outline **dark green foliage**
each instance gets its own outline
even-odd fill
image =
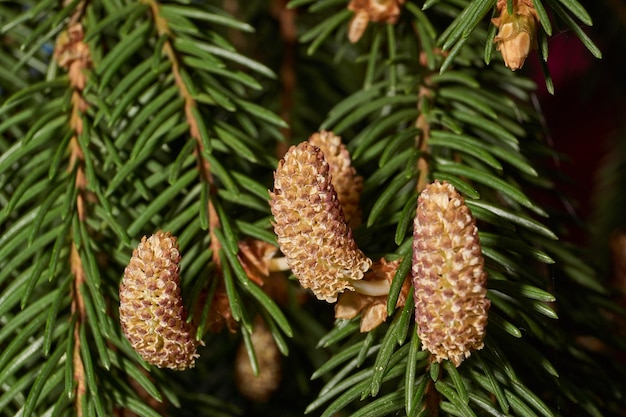
[[[436,415],[475,416],[617,415],[623,402],[625,373],[610,351],[625,347],[605,313],[622,314],[609,300],[604,282],[575,246],[558,239],[561,229],[537,197],[553,188],[547,161],[552,154],[533,103],[534,82],[506,70],[493,46],[496,27],[489,22],[496,0],[407,0],[397,25],[371,23],[359,43],[349,44],[346,33],[351,15],[346,0],[292,0],[287,7],[297,10],[298,43],[282,37],[275,2],[151,1],[104,0],[62,2],[45,0],[0,3],[0,410],[2,416],[112,416],[128,410],[141,416],[338,415],[347,416]],[[333,321],[332,307],[304,297],[295,280],[289,280],[284,296],[279,300],[248,276],[238,256],[238,243],[248,237],[275,244],[267,199],[281,146],[299,142],[320,128],[342,135],[363,180],[363,224],[354,232],[359,246],[370,258],[403,259],[391,285],[387,321],[369,333],[359,333],[359,318]],[[420,182],[447,180],[461,192],[478,221],[492,304],[485,347],[456,368],[451,363],[431,364],[416,335],[411,294],[405,307],[394,310],[404,280],[410,279],[412,222]],[[137,241],[161,228],[179,237],[184,302],[200,326],[196,336],[204,341],[196,368],[177,374],[146,365],[125,340],[118,321],[118,285]],[[251,338],[255,316],[262,315],[283,357],[283,385],[267,405],[254,404],[237,393],[233,372],[236,347],[244,343],[254,369],[258,364]],[[598,58],[601,52],[578,25],[591,25],[591,17],[576,0],[533,0],[540,19],[540,59],[548,59],[548,36],[567,27]],[[83,89],[72,84],[76,76],[58,65],[53,48],[70,23],[80,22],[91,58]],[[210,332],[219,291],[227,298],[235,331]],[[596,351],[579,342],[582,335],[601,341],[608,351]],[[295,74],[296,89],[287,91],[284,70]],[[293,107],[284,108],[284,96],[291,96]],[[77,94],[86,105],[78,111]],[[288,53],[294,61],[284,67]]]

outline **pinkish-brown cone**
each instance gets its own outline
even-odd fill
[[[486,297],[486,274],[483,269],[484,262],[474,219],[464,201],[452,185],[436,181],[425,188],[419,197],[414,226],[413,257],[412,275],[414,286],[417,330],[424,350],[428,350],[437,362],[447,359],[457,366],[474,351],[482,348],[487,322],[487,312],[491,302]]]
[[[331,182],[330,168],[319,148],[304,141],[296,146],[292,146],[279,163],[274,175],[274,191],[270,193],[270,207],[275,220],[274,227],[278,243],[292,271],[304,288],[310,288],[317,298],[329,302],[336,302],[337,294],[347,290],[354,290],[351,282],[362,278],[373,262],[359,250],[353,238],[351,229],[347,225],[334,188]]]
[[[179,370],[183,370],[194,366],[197,355],[196,350],[199,343],[194,336],[192,326],[186,321],[187,316],[182,303],[179,279],[179,266],[180,256],[176,239],[168,232],[159,231],[149,238],[143,237],[141,242],[134,251],[129,263],[125,270],[119,293],[120,299],[119,313],[122,329],[134,350],[138,352],[145,361],[156,366]]]

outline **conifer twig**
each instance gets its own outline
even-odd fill
[[[71,100],[72,106],[69,121],[69,127],[73,134],[69,142],[70,155],[68,171],[76,171],[75,183],[76,195],[76,212],[79,222],[84,223],[87,219],[86,204],[88,199],[93,199],[91,195],[87,196],[87,180],[84,169],[84,162],[85,156],[78,139],[79,135],[83,134],[84,125],[81,116],[89,106],[82,93],[86,83],[86,76],[84,72],[92,66],[90,49],[83,41],[84,32],[81,21],[86,5],[83,0],[77,4],[66,29],[58,36],[54,55],[58,65],[68,70],[72,93]],[[87,390],[85,370],[81,355],[81,347],[80,328],[88,319],[84,300],[80,290],[87,278],[76,243],[72,240],[70,256],[70,268],[74,278],[71,294],[72,295],[71,308],[72,314],[78,316],[73,329],[74,347],[72,359],[74,372],[73,376],[76,383],[76,415],[82,417],[83,403]]]
[[[167,20],[160,15],[158,2],[154,0],[142,0],[149,5],[151,10],[158,35],[167,37],[161,49],[171,63],[175,83],[184,102],[185,115],[189,126],[189,134],[196,142],[195,153],[200,179],[209,187],[208,192],[209,197],[207,204],[208,228],[210,240],[209,247],[212,254],[211,260],[215,266],[215,278],[222,276],[222,261],[219,255],[222,248],[220,242],[214,231],[222,226],[211,196],[217,195],[217,190],[209,161],[202,156],[206,150],[201,136],[199,123],[194,112],[199,106],[183,79],[181,72],[181,63],[172,43],[172,35]],[[224,283],[221,279],[211,299],[207,299],[210,293],[207,286],[201,290],[199,306],[211,302],[211,309],[217,316],[218,322],[222,318],[230,317],[230,306],[228,302],[224,303],[226,291]],[[193,320],[198,320],[201,308],[189,313]],[[231,320],[225,319],[232,331]],[[202,332],[201,328],[198,335]]]
[[[85,376],[85,371],[81,356],[81,351],[80,328],[81,324],[86,318],[86,311],[83,298],[80,291],[81,286],[85,283],[85,273],[79,253],[74,242],[72,241],[70,262],[71,266],[71,270],[75,278],[72,290],[72,301],[71,308],[72,314],[78,315],[73,331],[74,343],[73,357],[72,357],[74,373],[73,376],[77,384],[76,389],[76,412],[78,417],[82,417],[82,401],[87,392]]]
[[[163,46],[163,52],[171,62],[172,66],[172,73],[174,77],[175,83],[184,101],[185,114],[189,127],[190,136],[196,141],[195,153],[200,177],[209,187],[209,195],[213,195],[217,192],[211,170],[210,164],[202,155],[205,150],[201,137],[199,125],[194,114],[194,109],[197,108],[197,102],[185,84],[180,71],[180,61],[172,44],[171,38],[172,36],[167,20],[160,16],[159,7],[159,3],[154,0],[143,0],[143,2],[149,5],[151,10],[158,35],[168,37]],[[222,270],[219,255],[221,244],[213,232],[220,227],[220,221],[215,208],[210,198],[208,200],[208,209],[210,245],[213,254],[212,259],[216,266],[218,271]]]
[[[197,106],[197,102],[185,84],[180,71],[180,61],[172,44],[171,39],[172,35],[167,20],[160,16],[158,2],[153,0],[144,0],[144,2],[150,6],[154,20],[158,35],[168,37],[163,46],[163,52],[171,62],[172,66],[172,73],[174,77],[175,83],[185,104],[184,104],[186,119],[189,125],[189,131],[190,135],[196,142],[195,154],[196,154],[200,178],[208,184],[209,188],[209,194],[212,195],[216,192],[214,181],[209,162],[201,156],[205,149],[201,137],[198,122],[193,113],[194,110]],[[210,199],[208,203],[209,227],[209,231],[211,239],[211,247],[213,250],[213,260],[219,266],[219,257],[218,255],[220,247],[219,242],[213,232],[220,224],[216,211]]]

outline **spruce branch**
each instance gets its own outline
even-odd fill
[[[37,255],[37,266],[28,270],[28,287],[35,289],[35,284],[48,264],[52,282],[56,283],[58,274],[71,274],[75,276],[75,284],[82,283],[72,290],[73,302],[56,303],[46,323],[46,352],[54,345],[56,320],[62,321],[73,310],[73,328],[80,331],[67,335],[67,358],[75,357],[77,362],[65,361],[66,375],[76,375],[77,382],[66,382],[66,398],[78,389],[86,394],[75,401],[59,401],[57,413],[69,406],[81,413],[95,409],[101,415],[108,415],[111,409],[127,409],[137,411],[142,399],[130,389],[124,397],[118,394],[132,383],[139,383],[152,398],[161,401],[162,380],[158,390],[150,387],[150,382],[135,369],[138,363],[111,359],[112,351],[121,351],[135,362],[135,354],[123,343],[114,320],[108,316],[108,300],[116,297],[110,290],[112,282],[118,281],[111,260],[123,263],[127,261],[115,238],[111,239],[110,230],[126,245],[131,244],[128,235],[133,236],[156,216],[161,218],[164,198],[146,207],[142,202],[152,197],[152,187],[169,174],[167,164],[161,165],[163,153],[159,139],[164,138],[163,144],[170,143],[193,125],[193,121],[177,125],[179,115],[172,115],[182,106],[184,112],[185,100],[175,100],[164,108],[159,108],[173,96],[169,91],[148,107],[146,99],[154,96],[154,85],[176,85],[177,77],[181,86],[185,76],[181,59],[178,63],[178,77],[166,73],[174,65],[161,63],[152,73],[152,62],[130,69],[126,61],[135,61],[130,54],[147,45],[146,7],[130,5],[111,14],[100,24],[102,7],[97,2],[79,6],[84,20],[71,19],[73,25],[86,21],[88,48],[80,33],[80,41],[72,38],[78,32],[68,33],[59,41],[58,60],[70,69],[70,76],[52,80],[14,97],[13,107],[4,107],[3,111],[13,111],[27,99],[36,101],[40,93],[51,89],[56,94],[64,88],[69,92],[65,107],[54,101],[42,108],[51,113],[25,132],[25,138],[32,146],[4,161],[3,170],[17,168],[13,163],[43,144],[50,146],[41,158],[32,160],[33,167],[47,157],[51,162],[50,167],[38,168],[28,176],[22,191],[12,197],[11,210],[21,208],[26,204],[37,204],[37,192],[26,192],[37,176],[48,174],[55,182],[54,192],[41,207],[34,205],[44,215],[26,237],[37,243],[14,262],[17,266],[49,243],[54,233],[52,255]],[[218,77],[229,77],[235,100],[256,115],[280,124],[275,116],[238,98],[244,92],[237,83],[259,89],[257,82],[242,72],[217,70]],[[235,146],[237,141],[243,144],[236,147],[258,163],[247,145],[260,150],[258,143],[240,139],[245,135],[222,123],[218,134],[237,139],[217,144],[220,153],[229,153],[223,143]],[[242,174],[238,179],[245,185],[248,201],[266,197],[264,188]],[[107,404],[97,393],[97,384],[111,381],[106,371],[110,371],[117,387],[111,393],[112,403]],[[289,332],[289,326],[271,301],[258,292],[251,291],[281,322],[282,330]],[[217,22],[250,30],[248,26],[216,14],[204,14]],[[61,143],[45,142],[57,129],[62,128],[65,120],[69,121]],[[185,182],[175,182],[170,197],[182,192],[193,179],[190,175],[183,175]],[[213,228],[221,224],[217,210],[205,209],[206,217],[211,217]],[[90,59],[85,52],[94,56],[94,71],[86,75],[81,66]],[[129,30],[129,36],[120,39],[115,32],[123,22]],[[27,290],[19,293],[25,306],[30,295],[39,296],[38,291]],[[189,171],[189,158],[182,158],[178,166],[198,177],[198,171]],[[220,178],[235,191],[234,183],[222,167]],[[190,202],[188,198],[172,208],[173,213],[184,211]],[[206,193],[203,206],[207,207],[217,201]],[[134,171],[147,160],[151,164],[146,172]],[[211,243],[223,247],[224,239],[214,235]],[[103,51],[101,38],[106,38],[112,48]],[[59,220],[59,212],[66,213],[53,231],[48,228]],[[17,170],[19,179],[31,166],[24,166]],[[193,141],[198,145],[203,138],[191,131]],[[47,231],[44,237],[37,237],[36,229]],[[169,401],[176,404],[176,393],[167,397]],[[188,88],[188,99],[198,102]],[[34,390],[29,407],[37,401]],[[61,13],[71,14],[72,10],[69,5]],[[64,260],[73,257],[72,265],[65,265]],[[99,268],[105,268],[106,276],[99,276]],[[71,166],[68,173],[62,170],[62,165]],[[241,58],[247,65],[254,65],[251,60]],[[145,59],[146,55],[141,51],[136,58]],[[228,239],[233,239],[233,230],[228,230]],[[12,134],[19,136],[21,132],[13,128]],[[103,100],[101,92],[111,93]],[[259,227],[246,229],[258,233]],[[149,69],[146,79],[139,78]],[[45,124],[51,120],[56,121],[49,127]],[[12,215],[13,211],[6,210],[3,214]],[[137,140],[129,147],[131,137]],[[59,17],[53,14],[48,22]],[[50,135],[41,135],[42,129]],[[61,196],[64,204],[57,203]],[[20,149],[18,141],[14,149]],[[248,165],[243,171],[251,171]],[[144,408],[142,413],[151,413]],[[124,112],[130,110],[130,117]],[[51,206],[54,210],[47,214]]]
[[[519,91],[514,100],[505,99],[509,95],[493,78],[483,77],[470,68],[477,65],[478,48],[475,40],[484,35],[477,23],[496,3],[474,2],[438,37],[427,15],[410,3],[405,7],[417,19],[415,32],[425,52],[422,56],[410,56],[424,70],[412,74],[389,58],[394,56],[392,45],[413,41],[380,31],[373,33],[366,77],[363,90],[358,91],[335,106],[322,126],[345,135],[355,134],[350,144],[354,151],[355,163],[363,166],[373,160],[379,159],[378,167],[365,182],[365,199],[383,181],[389,181],[387,190],[365,209],[369,214],[367,226],[378,224],[382,213],[409,216],[411,194],[405,191],[408,184],[424,184],[429,177],[448,180],[465,193],[479,220],[498,229],[498,221],[475,205],[489,203],[490,210],[508,209],[517,214],[510,218],[523,227],[531,227],[544,236],[548,229],[533,222],[532,226],[523,219],[534,214],[546,216],[545,211],[525,195],[520,184],[538,174],[526,159],[530,149],[523,149],[517,139],[526,135],[522,126],[536,117],[524,102],[531,97],[527,91]],[[540,315],[556,319],[554,311],[544,303],[513,301],[514,306],[499,296],[500,280],[511,282],[528,280],[540,292],[547,283],[523,273],[523,267],[514,260],[526,254],[547,263],[555,262],[545,252],[517,245],[510,241],[503,252],[495,249],[493,236],[481,232],[487,242],[483,249],[490,276],[497,277],[488,295],[496,307],[489,319],[491,332],[498,335],[497,340],[522,337],[520,317],[531,326],[536,338],[546,345],[553,343],[545,338],[548,324]],[[431,393],[438,392],[428,409],[435,414],[438,409],[470,416],[466,403],[469,398],[459,376],[450,367],[437,377]],[[402,129],[413,121],[418,120],[421,135],[427,132],[428,139],[423,146],[417,141],[420,153],[400,152],[416,135],[415,131],[403,133]],[[386,363],[392,350],[386,342],[389,332],[396,333],[392,323],[387,330],[374,366],[373,385],[377,378],[378,365]],[[335,343],[351,334],[355,327],[348,326],[341,333],[329,332],[327,340]],[[340,397],[325,410],[329,414],[349,404]],[[376,60],[385,42],[390,46],[388,61]],[[510,400],[516,409],[527,409],[524,401],[514,397]],[[445,41],[443,53],[433,50],[438,38]],[[321,26],[304,37],[318,41],[312,34],[322,33]],[[405,278],[398,272],[395,287],[397,291]],[[406,231],[406,221],[399,219],[397,230]],[[499,355],[504,355],[498,346],[499,341],[489,339]],[[496,69],[499,76],[514,84],[515,80]],[[402,110],[412,101],[419,111]],[[436,5],[433,10],[445,13],[453,10]],[[386,144],[386,150],[371,148],[377,142]],[[520,294],[512,284],[503,292]],[[463,22],[463,16],[471,16],[477,24]],[[399,247],[396,252],[397,256],[406,256],[405,248]],[[428,74],[428,68],[439,69],[440,74]],[[507,232],[497,237],[498,242],[506,241]],[[409,171],[402,168],[412,165],[422,169]],[[323,390],[318,400],[329,400]],[[396,241],[399,245],[404,239],[396,233]],[[554,301],[555,297],[548,293],[547,302]],[[420,95],[427,88],[427,101]],[[398,72],[406,74],[404,80],[397,77]],[[464,37],[457,44],[457,37],[462,32]],[[406,97],[398,96],[397,91],[405,92]],[[368,390],[362,391],[362,398],[368,395]],[[403,178],[416,178],[409,183]],[[384,408],[372,408],[382,413]],[[412,367],[412,375],[419,371]],[[378,63],[380,71],[374,71]],[[507,393],[511,398],[512,388]]]
[[[373,417],[387,415],[620,415],[626,369],[615,359],[624,348],[623,333],[616,328],[625,313],[613,300],[589,253],[565,241],[559,211],[544,203],[543,194],[561,193],[554,180],[562,174],[548,166],[554,155],[534,99],[534,82],[505,66],[520,67],[533,33],[544,70],[553,38],[568,30],[596,56],[601,56],[587,28],[592,18],[576,0],[397,0],[301,0],[258,2],[24,0],[0,3],[0,368],[0,415],[186,416],[295,415],[345,415]],[[453,185],[476,221],[490,308],[482,347],[459,363],[433,361],[415,311],[440,314],[411,291],[414,238],[410,228],[423,190],[436,181]],[[282,152],[315,133],[307,146],[317,145],[329,166],[320,177],[345,217],[334,226],[351,228],[349,245],[372,261],[333,307],[313,299],[299,285],[277,243],[268,192]],[[166,229],[179,238],[181,275],[176,298],[188,312],[193,342],[204,341],[193,369],[175,373],[147,364],[126,340],[117,312],[120,280],[140,236]],[[532,28],[519,26],[520,5],[531,7]],[[310,211],[321,194],[316,188],[293,218]],[[282,186],[298,176],[280,175]],[[417,253],[427,264],[436,257]],[[310,263],[312,250],[299,252]],[[304,247],[313,241],[299,235]]]
[[[95,198],[88,190],[88,182],[85,172],[85,154],[77,137],[85,135],[85,128],[83,122],[83,115],[87,110],[89,106],[83,95],[86,84],[87,71],[91,70],[92,62],[89,47],[83,42],[84,36],[82,20],[87,2],[82,1],[77,4],[71,16],[66,30],[62,32],[57,40],[55,51],[55,57],[59,66],[68,70],[71,92],[71,108],[68,127],[72,135],[69,144],[70,153],[68,171],[75,172],[75,181],[74,185],[76,201],[73,205],[76,210],[77,221],[83,224],[87,223],[88,215],[87,208],[88,200]],[[75,408],[77,416],[82,416],[85,409],[86,396],[88,391],[86,374],[82,354],[85,348],[82,344],[84,340],[79,334],[88,320],[96,320],[96,316],[89,318],[83,297],[83,291],[88,279],[76,241],[72,241],[70,251],[70,269],[74,277],[74,281],[71,293],[72,297],[71,308],[72,315],[76,317],[74,321],[72,363],[74,373],[73,377],[76,383],[75,394]],[[76,222],[72,227],[71,232],[73,236],[82,232],[72,229],[76,226]],[[63,5],[68,6],[70,2],[65,1]]]
[[[177,89],[184,102],[185,117],[189,126],[189,134],[196,143],[194,149],[199,176],[203,184],[201,194],[210,196],[214,196],[218,191],[211,171],[211,164],[204,156],[206,152],[210,152],[210,143],[207,130],[198,110],[198,104],[183,79],[181,72],[181,63],[173,44],[175,36],[170,30],[167,19],[161,16],[158,2],[154,0],[146,0],[145,3],[149,4],[159,38],[165,39],[161,49],[171,63],[171,69]],[[206,204],[206,208],[200,208],[201,213],[206,209],[210,242],[210,249],[212,256],[212,261],[215,265],[215,276],[220,277],[222,273],[221,259],[219,255],[221,249],[221,245],[214,231],[220,227],[220,221],[213,203],[213,198],[204,196],[199,204]],[[230,314],[226,311],[229,307],[222,304],[220,310],[223,317]],[[218,294],[224,292],[223,284],[218,285]],[[201,335],[204,329],[200,328],[197,335]],[[206,295],[201,295],[201,299],[205,299]],[[210,303],[214,300],[204,300]],[[234,327],[230,323],[229,328]]]

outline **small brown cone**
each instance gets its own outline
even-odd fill
[[[354,290],[351,282],[362,278],[373,262],[359,250],[353,238],[351,229],[347,225],[334,188],[331,182],[329,165],[325,160],[321,149],[306,142],[292,146],[281,161],[274,175],[274,191],[270,193],[270,207],[275,220],[274,227],[279,245],[292,271],[303,287],[311,289],[318,299],[335,303],[338,294],[346,290]]]
[[[501,52],[505,65],[513,71],[522,68],[527,57],[531,49],[537,49],[536,31],[538,16],[531,0],[513,0],[513,14],[509,14],[507,9],[506,0],[499,0],[497,6],[500,13],[499,17],[492,19],[493,23],[500,29],[494,41],[497,45],[497,49]]]
[[[157,366],[178,370],[183,370],[194,366],[197,355],[196,350],[199,343],[194,336],[192,326],[186,321],[187,316],[182,303],[179,280],[179,266],[180,256],[176,239],[168,232],[160,231],[148,238],[143,237],[141,242],[134,251],[129,263],[125,270],[119,293],[120,299],[119,313],[122,329],[134,350],[138,352],[146,362]]]
[[[486,296],[486,274],[483,269],[484,262],[474,219],[464,201],[451,184],[436,181],[425,188],[419,197],[414,226],[412,279],[413,278],[416,309],[415,313],[419,336],[422,342],[422,348],[429,351],[437,362],[448,359],[458,367],[464,359],[470,356],[471,352],[482,348],[487,322],[487,313],[490,303]]]
[[[276,390],[279,387],[282,376],[282,369],[280,352],[272,335],[264,321],[258,316],[254,324],[254,330],[251,336],[252,345],[255,351],[259,372],[258,376],[254,374],[249,358],[245,344],[242,342],[236,354],[235,367],[235,379],[237,388],[244,396],[253,401],[258,402],[266,402]]]

